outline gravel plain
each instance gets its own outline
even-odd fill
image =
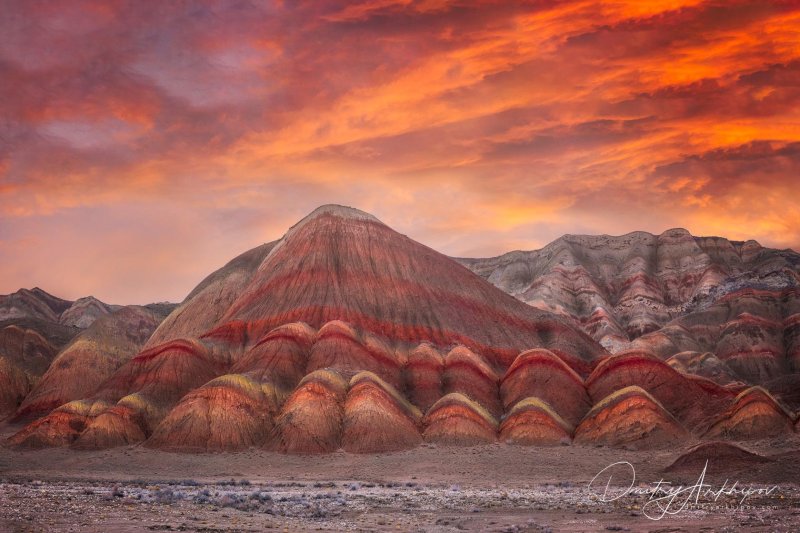
[[[679,511],[652,521],[653,507],[646,489],[659,480],[690,486],[698,479],[694,473],[670,474],[662,472],[683,450],[637,451],[575,446],[536,448],[500,444],[464,448],[427,446],[392,454],[360,455],[341,452],[317,456],[291,456],[259,450],[227,454],[173,454],[135,447],[89,452],[61,449],[18,451],[0,447],[0,531],[23,532],[75,531],[84,532],[197,531],[201,532],[276,531],[648,531],[800,531],[800,453],[794,440],[780,443],[747,443],[748,448],[773,458],[774,462],[725,472],[707,472],[704,482],[715,489],[738,480],[737,488],[774,489],[768,494],[753,494],[741,505],[741,493],[701,498],[700,504],[679,508],[680,496],[669,509]],[[601,493],[607,481],[602,474],[590,488],[591,479],[610,464],[627,460],[635,470],[634,491],[613,501],[603,501]],[[615,470],[610,490],[623,490],[629,483],[625,470]]]

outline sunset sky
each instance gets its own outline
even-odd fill
[[[771,247],[800,249],[800,2],[732,1],[496,2],[377,0],[362,2],[17,1],[0,0],[0,294],[35,285],[67,299],[90,294],[113,304],[182,299],[206,275],[242,251],[280,237],[288,227],[322,203],[341,203],[368,211],[402,233],[451,256],[489,256],[515,249],[536,249],[565,233],[617,234],[685,227],[694,234],[756,240]]]

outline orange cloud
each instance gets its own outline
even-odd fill
[[[800,9],[792,2],[678,0],[662,1],[476,2],[395,0],[299,2],[241,6],[215,2],[143,4],[86,0],[65,5],[16,3],[0,20],[0,220],[0,293],[35,284],[74,297],[90,293],[117,303],[182,298],[201,277],[239,251],[279,236],[289,225],[321,203],[338,202],[369,210],[404,233],[451,255],[492,255],[510,248],[537,248],[564,233],[623,233],[639,229],[659,232],[673,226],[740,239],[752,237],[767,245],[800,248],[800,219],[794,199],[800,167]]]

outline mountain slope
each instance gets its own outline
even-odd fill
[[[340,320],[395,341],[418,343],[424,339],[442,347],[460,343],[481,351],[496,364],[507,366],[519,350],[534,345],[550,345],[585,362],[603,353],[587,337],[551,315],[532,308],[500,292],[445,256],[398,233],[366,213],[338,206],[323,206],[292,227],[261,263],[250,282],[221,318],[215,335],[241,334],[243,342],[254,342],[274,327],[290,322],[303,321],[316,328],[332,320]]]
[[[17,418],[43,414],[65,403],[88,396],[119,367],[138,352],[163,318],[140,306],[126,306],[96,320],[59,353],[47,370],[19,407]]]
[[[22,429],[8,441],[22,447],[57,446],[99,448],[144,442],[148,447],[179,451],[231,451],[255,446],[292,453],[323,453],[340,449],[360,453],[384,452],[415,446],[424,441],[466,445],[503,441],[533,445],[569,444],[654,447],[701,438],[719,420],[748,421],[786,409],[787,395],[767,394],[767,401],[743,402],[738,394],[746,389],[740,375],[780,381],[791,390],[796,341],[796,254],[759,249],[756,244],[693,238],[684,230],[610,238],[567,238],[547,251],[510,254],[517,259],[462,260],[487,280],[449,258],[398,233],[367,213],[339,206],[322,206],[295,225],[279,240],[246,252],[206,278],[158,328],[140,352],[125,362],[85,398],[65,404]],[[675,369],[696,369],[727,380],[728,387]],[[776,428],[776,439],[795,433],[789,414]],[[621,353],[613,356],[581,328]]]
[[[677,368],[711,378],[723,384],[737,382],[764,385],[791,404],[800,404],[800,348],[800,255],[790,250],[766,249],[754,241],[732,241],[717,237],[692,237],[686,230],[674,229],[657,236],[639,231],[619,237],[566,235],[543,248],[533,252],[513,252],[494,258],[457,260],[494,284],[533,306],[551,310],[572,321],[614,353],[631,349],[645,350],[669,361]]]
[[[539,250],[527,252],[511,252],[495,258],[457,260],[498,287],[531,305],[570,317],[612,352],[622,348],[631,340],[659,329],[673,319],[709,305],[726,294],[746,287],[773,290],[800,287],[800,254],[764,248],[754,241],[738,242],[716,237],[694,237],[684,229],[671,229],[659,235],[637,232],[617,237],[565,235]]]
[[[548,312],[535,309],[506,294],[447,257],[396,232],[367,213],[339,206],[322,206],[290,229],[282,239],[246,252],[204,280],[154,333],[143,350],[116,370],[81,404],[94,408],[58,410],[33,423],[14,440],[20,443],[72,443],[85,447],[126,443],[158,433],[151,445],[168,449],[209,449],[204,440],[210,431],[218,431],[213,448],[219,451],[263,438],[284,443],[295,437],[271,435],[269,427],[290,429],[280,407],[309,373],[336,372],[353,387],[334,408],[344,415],[336,443],[351,450],[374,451],[420,440],[421,414],[405,395],[433,404],[445,393],[475,394],[482,407],[503,414],[498,381],[521,351],[533,347],[545,348],[579,374],[586,375],[607,352],[578,328]],[[428,377],[441,383],[420,382],[426,394],[408,393],[417,381],[407,369],[409,354],[421,344],[446,355],[441,370]],[[48,416],[61,425],[68,412],[71,427],[82,427],[89,433],[75,432],[65,436],[51,434]],[[483,375],[480,391],[470,388],[471,375]],[[297,442],[292,447],[314,450],[315,444]],[[377,423],[383,428],[381,437],[369,430]],[[373,376],[360,380],[352,376]]]

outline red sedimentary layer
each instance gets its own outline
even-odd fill
[[[360,370],[367,370],[375,373],[395,387],[400,387],[402,362],[398,360],[394,352],[383,343],[371,335],[360,335],[351,325],[338,320],[334,320],[323,325],[317,334],[308,362],[306,371],[311,372],[318,369],[329,368],[347,372],[356,372]]]
[[[490,443],[495,441],[497,437],[497,421],[490,413],[471,399],[460,393],[448,393],[433,405],[425,416],[423,421],[425,441],[456,445],[473,445]]]
[[[532,397],[523,399],[516,404],[505,417],[499,428],[499,437],[501,441],[512,444],[546,446],[558,445],[568,443],[571,439],[574,427],[559,416],[553,408],[546,402],[538,398]]]
[[[685,442],[689,435],[680,423],[654,398],[639,386],[630,386],[615,392],[596,404],[575,430],[574,442],[582,444],[602,444],[610,446],[626,446],[640,448],[653,448],[674,445]]]
[[[505,410],[528,397],[537,397],[554,407],[557,413],[573,426],[579,423],[592,404],[582,379],[565,362],[546,349],[533,349],[521,353],[514,361],[507,371],[501,382],[500,392]]]
[[[441,353],[430,344],[424,342],[409,353],[407,362],[404,371],[409,400],[424,413],[443,395],[443,380],[444,361]]]
[[[351,380],[344,411],[342,446],[347,451],[359,453],[368,453],[392,451],[416,447],[422,440],[418,429],[421,413],[388,384],[370,372],[362,372],[354,376]]]
[[[166,405],[173,404],[189,391],[206,383],[224,371],[224,364],[214,360],[205,346],[197,341],[177,339],[142,352],[124,365],[99,388],[95,396],[106,400],[115,401],[130,394],[137,393],[144,395],[151,401]]]
[[[186,395],[158,425],[146,443],[148,447],[174,451],[207,452],[236,451],[263,444],[271,431],[279,400],[274,388],[268,384],[264,385],[246,376],[239,374],[229,374],[215,379]]]
[[[30,423],[8,439],[8,443],[13,447],[34,449],[38,448],[67,446],[73,443],[85,428],[87,423],[106,408],[108,404],[101,401],[94,402],[85,400],[71,402],[56,409],[49,414]]]
[[[230,373],[247,373],[262,383],[267,381],[284,390],[291,391],[305,375],[309,356],[316,332],[305,323],[294,323],[281,326],[271,331],[260,340],[241,357],[231,368]]]
[[[300,454],[311,454],[332,452],[340,448],[344,410],[343,406],[347,389],[347,384],[338,373],[328,370],[318,370],[307,375],[287,400],[275,422],[273,437],[269,443],[270,447],[282,452]]]
[[[797,357],[800,352],[800,331],[791,317],[800,312],[800,292],[795,288],[768,290],[749,287],[729,292],[716,299],[712,304],[678,318],[660,330],[636,340],[633,345],[653,352],[665,359],[680,352],[711,352],[723,362],[740,381],[764,385],[798,371]]]
[[[633,385],[640,387],[650,394],[689,428],[700,430],[708,426],[715,415],[726,408],[736,395],[732,391],[705,379],[681,374],[665,363],[644,352],[628,352],[611,357],[601,362],[586,381],[586,388],[592,400],[596,403],[618,390]]]
[[[704,435],[704,438],[717,439],[742,440],[781,436],[792,432],[792,417],[776,401],[768,392],[759,387],[752,387],[739,394],[731,407],[723,413]]]
[[[202,385],[221,373],[225,365],[213,359],[207,349],[197,341],[178,339],[145,351],[128,361],[100,386],[89,401],[100,400],[107,402],[116,402],[124,398],[134,399],[127,404],[136,414],[130,418],[141,424],[140,428],[145,434],[158,423],[173,405],[186,393]],[[115,440],[109,437],[109,442]]]
[[[462,346],[458,346],[449,352],[444,359],[443,382],[443,392],[448,393],[460,393],[470,398],[485,408],[496,418],[502,416],[503,410],[500,400],[498,384],[498,377],[495,371],[483,357]]]
[[[147,436],[144,430],[145,425],[142,414],[127,405],[114,405],[101,413],[90,421],[72,445],[72,448],[88,450],[104,449],[135,444],[144,441]]]

